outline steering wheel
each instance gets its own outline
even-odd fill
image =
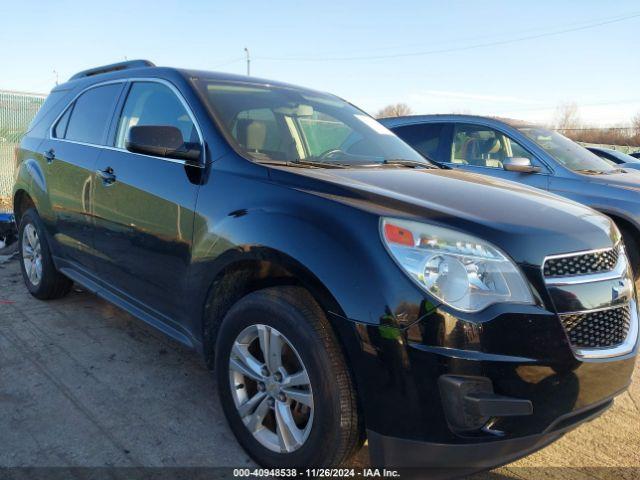
[[[328,160],[332,159],[335,155],[340,154],[344,154],[345,152],[339,148],[334,148],[326,151],[319,155],[319,159],[324,160]]]

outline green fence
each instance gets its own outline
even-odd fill
[[[10,196],[14,179],[15,165],[15,148],[26,131],[29,124],[44,101],[46,95],[0,90],[0,212],[10,211]]]

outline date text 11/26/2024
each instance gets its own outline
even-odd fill
[[[325,478],[399,478],[400,474],[397,470],[381,468],[364,468],[360,469],[350,468],[335,468],[325,469],[321,468],[297,469],[259,469],[234,469],[233,474],[234,478],[268,477],[273,477],[277,478],[288,477]]]

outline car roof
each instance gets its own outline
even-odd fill
[[[520,120],[507,118],[460,114],[429,114],[427,115],[412,115],[396,117],[392,117],[379,119],[380,122],[389,128],[415,124],[447,122],[448,123],[478,123],[490,126],[507,125],[513,127],[532,127],[536,125]]]
[[[271,86],[294,89],[305,93],[335,96],[326,92],[311,89],[283,82],[255,77],[229,73],[200,70],[158,66],[134,66],[134,67],[86,76],[77,77],[78,73],[68,81],[55,87],[52,91],[81,87],[85,87],[100,83],[126,78],[163,78],[169,80],[176,77],[180,77],[184,79],[203,79],[263,86],[267,87]]]

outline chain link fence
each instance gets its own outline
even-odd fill
[[[44,101],[46,95],[29,93],[0,90],[0,213],[5,213],[11,211],[11,201],[10,197],[14,179],[15,167],[15,150],[31,121]]]

